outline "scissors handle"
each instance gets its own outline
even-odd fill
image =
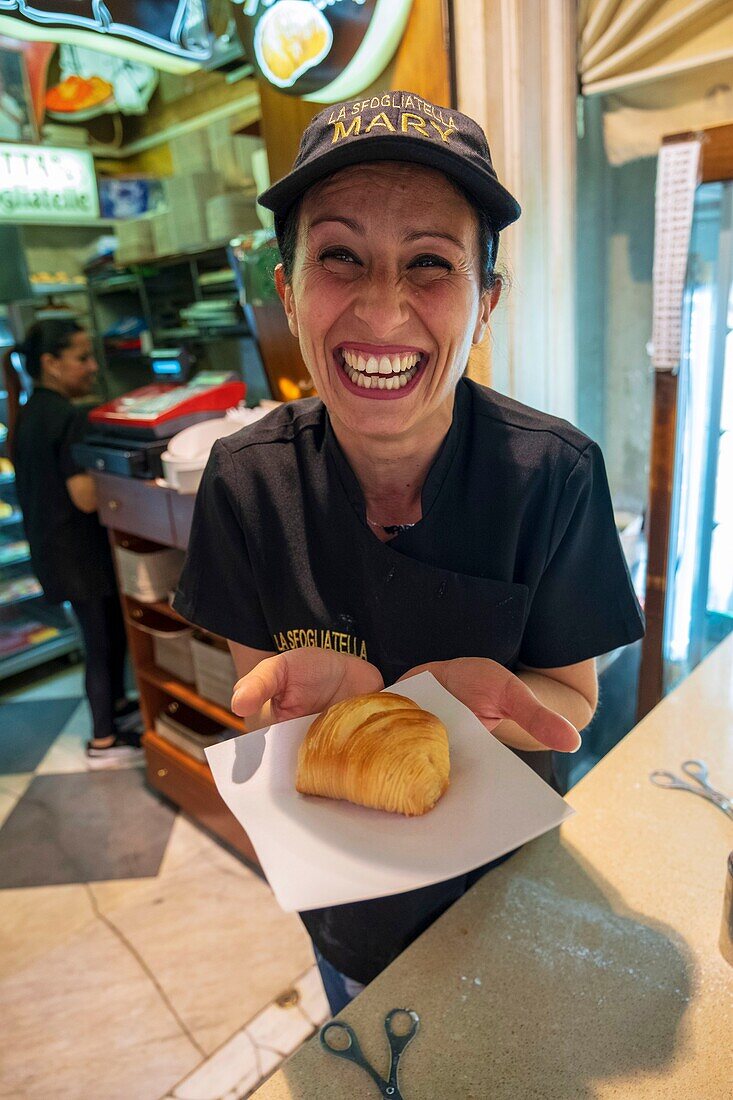
[[[656,786],[669,789],[679,789],[697,791],[691,785],[683,781],[672,773],[665,770],[654,770],[649,775],[650,781]]]
[[[419,1026],[419,1016],[414,1010],[395,1008],[388,1013],[384,1021],[384,1026],[392,1051],[401,1054],[417,1033]],[[410,1025],[406,1031],[401,1033],[395,1031],[393,1025],[394,1018],[398,1016],[409,1017]]]
[[[689,760],[682,763],[682,770],[689,776],[695,779],[722,809],[733,817],[733,800],[723,792],[716,789],[708,782],[708,769],[704,762],[699,760]]]
[[[366,1071],[378,1086],[384,1100],[403,1100],[398,1083],[398,1073],[400,1057],[417,1032],[419,1025],[419,1015],[412,1010],[395,1008],[388,1013],[383,1022],[390,1046],[391,1056],[389,1080],[385,1080],[373,1068],[363,1055],[354,1031],[348,1024],[340,1021],[329,1021],[320,1029],[319,1040],[324,1049],[334,1055],[359,1066]],[[410,1021],[409,1026],[403,1033],[395,1031],[393,1024],[397,1016],[408,1016]],[[332,1041],[338,1031],[343,1045],[335,1046]]]
[[[733,801],[721,793],[706,785],[697,786],[684,782],[670,772],[659,770],[650,773],[650,781],[661,788],[683,790],[698,796],[715,805],[733,819]]]
[[[389,1095],[392,1100],[399,1100],[398,1094],[385,1092],[389,1084],[373,1068],[363,1055],[355,1033],[349,1025],[340,1021],[329,1021],[321,1027],[319,1034],[320,1043],[325,1050],[336,1056],[359,1066],[366,1071],[379,1087],[383,1096]],[[329,1033],[339,1032],[348,1039],[348,1043],[342,1047],[333,1046],[329,1038]]]
[[[401,1095],[398,1084],[398,1074],[401,1055],[417,1033],[419,1026],[419,1015],[413,1010],[394,1008],[385,1016],[384,1025],[391,1049],[391,1059],[389,1079],[384,1095],[392,1100],[401,1100]],[[393,1024],[395,1017],[407,1017],[410,1022],[409,1027],[403,1033],[395,1032]]]
[[[683,761],[681,768],[684,774],[698,782],[702,786],[712,790],[708,782],[708,770],[707,766],[703,761],[696,759]]]

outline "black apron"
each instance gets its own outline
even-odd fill
[[[515,667],[525,624],[528,590],[525,585],[460,574],[420,562],[397,551],[392,543],[380,543],[357,513],[360,500],[352,498],[355,505],[344,539],[355,576],[369,577],[368,600],[357,599],[362,614],[350,613],[346,589],[330,589],[327,606],[319,612],[368,643],[367,659],[379,669],[388,687],[407,671],[426,662],[466,657],[487,657],[509,668]],[[466,875],[401,894],[300,913],[301,919],[318,949],[339,971],[364,984],[372,980],[479,878],[507,858],[511,853]],[[514,752],[548,782],[554,784],[550,752]],[[329,571],[326,552],[321,563]],[[328,588],[319,586],[321,596]]]

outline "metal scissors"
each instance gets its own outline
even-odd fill
[[[689,783],[669,771],[661,770],[652,771],[649,776],[652,783],[662,788],[685,790],[704,798],[713,803],[733,820],[733,800],[710,785],[708,781],[708,768],[703,761],[694,759],[685,761],[680,765],[683,773],[697,784]]]
[[[384,1079],[370,1064],[364,1057],[353,1029],[347,1024],[340,1021],[329,1021],[320,1029],[319,1038],[324,1049],[334,1055],[358,1065],[368,1073],[379,1087],[382,1097],[388,1100],[403,1100],[398,1083],[398,1072],[400,1057],[417,1032],[419,1025],[419,1015],[412,1010],[395,1008],[388,1013],[383,1022],[390,1046],[391,1060],[388,1080]],[[411,1024],[404,1033],[400,1034],[393,1029],[393,1019],[397,1016],[408,1016]],[[336,1032],[343,1046],[332,1045],[332,1041],[337,1041]]]

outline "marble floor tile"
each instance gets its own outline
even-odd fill
[[[7,888],[134,878],[157,875],[175,816],[170,804],[152,795],[138,767],[86,773],[36,775],[0,830],[0,886]]]
[[[77,935],[0,983],[0,996],[5,1024],[0,1030],[0,1062],[3,1066],[3,1096],[30,1100],[160,1100],[201,1061],[201,1053],[189,1039],[132,953],[104,923],[98,920]]]
[[[271,1074],[284,1061],[285,1056],[276,1051],[266,1047],[256,1047],[261,1078],[263,1079]]]
[[[315,1027],[304,1007],[308,1007],[315,1016],[326,1018],[328,1010],[317,969],[314,967],[294,983],[293,990],[298,992],[298,998],[288,997],[287,993],[260,1013],[174,1089],[167,1100],[242,1100],[314,1031]]]
[[[76,772],[87,771],[86,744],[91,735],[91,718],[87,701],[81,701],[36,769],[38,774],[66,774]]]
[[[33,778],[33,773],[0,775],[0,827],[24,793]]]
[[[179,813],[174,824],[159,871],[160,878],[195,859],[208,858],[222,868],[223,873],[227,873],[230,866],[239,863],[230,853],[223,851],[222,847],[183,813]],[[227,858],[221,860],[222,855]]]
[[[52,698],[81,697],[84,693],[84,665],[80,663],[72,667],[66,668],[52,675],[36,680],[30,685],[21,687],[9,692],[4,692],[2,697],[15,700],[13,701]]]
[[[59,885],[25,889],[9,889],[0,891],[0,923],[2,930],[0,957],[0,981],[27,967],[64,944],[87,926],[95,922],[96,916],[89,893],[83,885]]]
[[[160,898],[168,879],[196,863],[209,865],[224,875],[245,875],[248,869],[235,857],[210,837],[190,819],[180,812],[173,822],[165,852],[156,877],[96,882],[92,886],[97,903],[105,914],[113,915],[116,910],[161,904]]]
[[[73,698],[4,701],[0,709],[0,774],[27,773],[35,770],[59,735],[78,705]]]
[[[245,1029],[238,1033],[187,1078],[172,1090],[172,1096],[177,1100],[219,1100],[233,1090],[237,1096],[245,1096],[261,1079],[261,1073],[257,1051]]]
[[[332,1016],[330,1010],[318,968],[315,965],[295,983],[295,988],[299,996],[298,1006],[315,1028],[320,1026]]]
[[[106,883],[96,883],[92,888],[102,910],[142,956],[200,1046],[210,1054],[287,988],[313,964],[310,942],[296,915],[282,913],[267,886],[252,872],[216,845],[147,883],[131,884],[131,890],[121,890],[119,882],[109,891]]]
[[[274,1002],[270,1005],[247,1025],[247,1032],[256,1047],[267,1049],[283,1056],[291,1054],[314,1030],[313,1025],[298,1008],[297,1004],[282,1006]]]
[[[242,866],[235,858],[225,851],[190,819],[180,812],[173,822],[167,846],[156,877],[114,880],[94,883],[92,887],[96,901],[105,914],[114,914],[115,910],[160,904],[161,885],[170,874],[200,858],[211,862],[225,874]]]

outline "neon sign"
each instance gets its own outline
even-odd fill
[[[94,220],[100,214],[95,172],[92,155],[86,151],[15,144],[5,144],[0,147],[0,220],[17,222],[39,222],[43,223]]]
[[[261,75],[281,91],[320,103],[334,102],[356,95],[375,81],[389,63],[402,37],[413,0],[243,0],[232,0],[242,36]]]
[[[0,0],[0,32],[26,39],[63,42],[86,46],[151,64],[159,68],[182,72],[196,68],[211,58],[211,43],[205,16],[205,5],[191,0],[99,0]]]

